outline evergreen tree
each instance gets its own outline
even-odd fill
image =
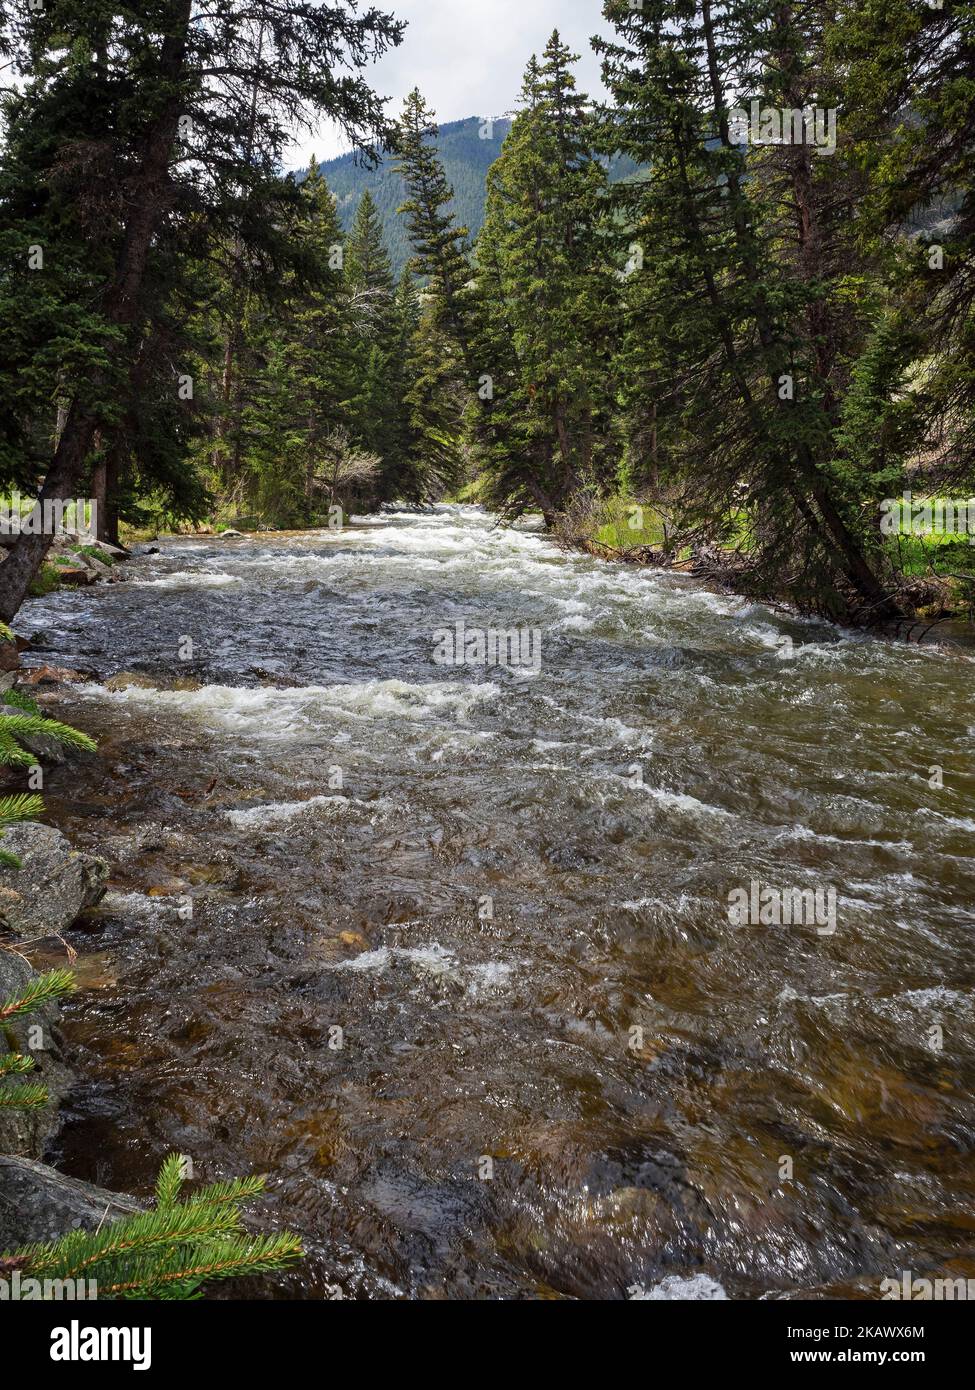
[[[406,500],[418,502],[437,500],[462,485],[465,474],[465,458],[462,439],[466,393],[463,386],[463,367],[459,345],[444,327],[439,298],[433,295],[424,295],[418,324],[408,344],[405,371],[407,381],[404,402],[408,412],[410,439],[404,482]]]
[[[872,329],[872,315],[852,313],[849,279],[855,259],[849,209],[856,196],[857,172],[841,154],[818,159],[807,142],[785,138],[744,151],[731,125],[731,106],[757,92],[771,109],[840,106],[841,76],[826,60],[818,14],[736,0],[702,0],[695,5],[653,0],[632,11],[611,0],[605,10],[620,32],[618,42],[600,41],[606,80],[618,106],[608,117],[603,139],[648,167],[647,176],[626,190],[628,215],[652,234],[653,271],[630,291],[630,309],[650,309],[651,322],[668,326],[654,373],[666,438],[678,452],[677,472],[693,484],[685,501],[685,523],[724,540],[747,514],[756,576],[774,592],[788,582],[796,597],[820,596],[829,612],[887,617],[898,613],[882,573],[877,531],[862,524],[858,491],[832,465],[841,390]]]
[[[320,474],[327,469],[339,434],[350,429],[355,384],[351,300],[344,245],[333,198],[314,161],[301,187],[300,209],[291,229],[300,266],[289,281],[281,314],[264,327],[264,363],[243,413],[244,427],[254,440],[247,461],[255,482],[248,488],[260,514],[277,525],[303,525],[318,518],[323,504]]]
[[[386,451],[383,456],[383,469],[379,489],[379,500],[386,502],[401,500],[416,503],[426,500],[421,472],[417,466],[421,431],[414,426],[412,411],[408,399],[414,367],[413,346],[421,315],[419,297],[413,275],[405,268],[397,285],[394,304],[391,349],[386,366],[385,387],[389,401],[395,403],[390,422],[390,435]]]
[[[527,71],[522,95],[524,104],[489,175],[486,220],[478,245],[479,336],[478,366],[485,409],[478,415],[490,501],[511,514],[538,504],[550,524],[582,485],[610,481],[617,468],[611,423],[613,338],[615,326],[616,268],[606,234],[606,172],[594,154],[595,133],[590,102],[577,90],[570,65],[577,60],[554,32],[539,63],[533,59]]]
[[[409,268],[425,282],[436,326],[448,334],[463,353],[468,333],[466,286],[471,276],[466,247],[468,228],[457,225],[452,209],[453,190],[447,181],[436,146],[438,131],[434,113],[425,103],[418,89],[414,89],[406,99],[395,137],[395,149],[398,159],[397,171],[401,174],[407,189],[407,198],[399,210],[404,216],[414,252]]]
[[[158,249],[181,227],[202,225],[215,243],[238,237],[249,257],[273,241],[287,182],[278,175],[288,130],[330,115],[358,145],[387,134],[381,103],[357,73],[335,80],[337,66],[358,68],[401,36],[402,26],[373,8],[361,15],[347,0],[322,8],[308,0],[284,8],[264,0],[227,0],[206,16],[194,16],[191,0],[163,0],[145,10],[120,12],[101,0],[53,0],[9,23],[4,34],[25,85],[7,96],[8,144],[19,179],[3,192],[3,224],[15,219],[22,258],[36,244],[58,276],[47,283],[49,297],[70,293],[71,266],[88,273],[83,341],[65,350],[54,309],[34,320],[46,336],[33,341],[31,366],[57,381],[62,408],[49,439],[42,498],[73,496],[101,437],[111,436],[136,392],[141,347],[153,327],[148,319]],[[0,614],[14,614],[46,552],[50,536],[22,534],[0,568]],[[84,192],[79,213],[63,221],[59,214],[79,186]],[[24,436],[23,402],[13,426]],[[40,241],[23,244],[32,222]],[[278,196],[251,197],[261,188]],[[26,283],[16,303],[30,296]]]
[[[355,336],[353,369],[355,389],[351,405],[352,429],[357,442],[368,452],[377,455],[386,472],[395,466],[396,437],[404,402],[392,379],[396,338],[396,294],[390,262],[377,209],[367,189],[361,199],[346,247],[346,270]]]

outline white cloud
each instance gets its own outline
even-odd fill
[[[402,44],[365,72],[374,89],[390,99],[390,113],[396,115],[407,92],[417,85],[442,122],[473,116],[498,116],[515,107],[524,71],[532,53],[540,53],[555,27],[581,60],[574,69],[579,87],[593,95],[602,95],[598,59],[588,43],[593,33],[608,33],[600,0],[370,0],[409,24]],[[312,137],[300,136],[287,160],[293,168],[305,164],[311,152],[328,159],[345,148],[338,132],[323,125]]]

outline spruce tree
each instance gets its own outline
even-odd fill
[[[345,266],[345,248],[334,199],[314,159],[302,186],[299,212],[291,228],[299,266],[290,276],[280,314],[266,324],[262,349],[265,359],[244,413],[244,425],[254,439],[249,461],[257,484],[251,493],[261,515],[279,525],[303,525],[319,518],[324,502],[319,485],[319,474],[326,466],[338,434],[350,429],[352,399],[355,392],[351,297]]]
[[[354,336],[353,358],[354,392],[350,407],[353,435],[365,450],[378,456],[385,472],[393,466],[398,426],[403,404],[392,380],[396,339],[396,300],[394,280],[378,211],[369,191],[364,191],[346,245],[345,264]]]
[[[533,59],[526,73],[520,111],[489,174],[486,219],[478,244],[478,372],[489,388],[481,393],[484,409],[476,414],[491,502],[512,514],[537,504],[550,524],[583,485],[599,486],[611,480],[617,467],[611,423],[613,347],[617,269],[606,234],[607,174],[594,153],[595,133],[591,104],[577,89],[571,67],[576,58],[554,32],[539,63]]]
[[[19,183],[4,196],[19,227],[15,239],[24,261],[32,244],[41,246],[58,275],[47,282],[47,293],[61,297],[62,266],[87,266],[89,281],[82,296],[90,331],[66,352],[53,310],[47,315],[48,333],[33,345],[40,371],[56,376],[63,405],[42,464],[44,499],[74,496],[99,437],[113,434],[123,402],[134,398],[140,347],[151,330],[147,292],[162,232],[202,225],[215,242],[239,236],[248,256],[272,239],[281,204],[248,197],[256,188],[284,185],[279,172],[288,131],[329,115],[361,147],[383,142],[387,133],[382,104],[355,70],[401,37],[402,26],[373,8],[362,15],[346,0],[323,8],[308,1],[283,8],[261,0],[227,0],[206,17],[194,15],[191,0],[164,0],[147,10],[118,12],[102,0],[51,0],[5,29],[14,67],[25,85],[7,96],[8,142]],[[0,615],[13,616],[46,552],[50,536],[21,535],[0,569]],[[82,188],[84,216],[61,221],[51,201],[70,204],[72,187]],[[37,244],[23,234],[40,221]],[[337,80],[340,65],[354,70]]]
[[[631,11],[612,0],[605,8],[620,34],[616,42],[599,41],[607,83],[616,101],[604,131],[605,148],[620,148],[648,169],[646,176],[623,192],[629,217],[648,229],[653,242],[639,249],[655,266],[643,285],[631,289],[630,306],[639,312],[651,294],[651,323],[667,325],[655,382],[668,437],[681,452],[677,471],[691,481],[685,523],[723,540],[748,516],[755,576],[774,592],[788,575],[798,597],[820,603],[828,611],[882,619],[898,613],[881,568],[876,532],[862,524],[856,490],[832,467],[833,435],[839,424],[838,392],[871,328],[870,316],[852,315],[843,281],[855,252],[847,214],[856,190],[856,172],[841,156],[818,158],[804,141],[743,148],[731,123],[732,105],[760,92],[770,108],[801,106],[814,97],[823,107],[837,106],[840,77],[828,64],[816,15],[736,0],[703,0],[692,6],[657,0]]]
[[[468,228],[457,225],[452,208],[453,190],[447,181],[436,146],[438,131],[434,112],[427,106],[418,89],[414,89],[406,99],[395,137],[395,151],[398,158],[397,171],[401,174],[407,188],[407,198],[399,210],[405,218],[413,252],[409,268],[425,282],[436,324],[448,334],[463,352],[466,346],[468,331],[468,306],[466,289],[470,276],[467,246]]]

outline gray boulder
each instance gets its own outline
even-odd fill
[[[56,1025],[60,1010],[55,1003],[49,1003],[35,1013],[11,1021],[0,1035],[0,1047],[9,1047],[35,1058],[35,1068],[22,1079],[41,1082],[49,1089],[49,1104],[38,1109],[24,1110],[0,1106],[0,1153],[37,1158],[42,1157],[47,1141],[58,1126],[58,1105],[70,1085],[70,1072],[63,1059]],[[26,986],[36,973],[24,959],[8,950],[0,948],[0,1003],[21,996]],[[0,1227],[8,1213],[2,1191],[0,1191]],[[19,1084],[14,1080],[0,1083],[7,1087]],[[4,1243],[0,1236],[0,1250]]]
[[[43,1164],[28,1158],[4,1155],[0,1159],[0,1251],[12,1250],[28,1244],[51,1241],[75,1229],[94,1229],[103,1221],[113,1221],[140,1211],[140,1204],[128,1197],[61,1174]]]
[[[39,734],[17,735],[17,741],[40,761],[52,764],[61,764],[74,760],[82,759],[90,755],[86,752],[62,744],[50,736]],[[3,703],[2,686],[0,684],[0,716],[23,716],[23,709]]]
[[[19,869],[0,867],[0,927],[25,938],[60,934],[87,908],[96,904],[104,894],[109,872],[108,865],[99,857],[76,851],[57,829],[37,823],[27,822],[6,827],[0,840],[4,849],[16,855],[22,861]]]

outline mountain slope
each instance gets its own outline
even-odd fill
[[[496,119],[490,127],[477,116],[441,125],[437,143],[447,178],[455,193],[453,208],[460,224],[467,225],[472,240],[483,224],[487,171],[498,156],[511,124],[509,119]],[[404,219],[396,214],[405,197],[402,180],[395,172],[395,156],[389,155],[373,170],[356,163],[354,155],[347,154],[323,163],[322,172],[337,201],[341,224],[346,231],[351,227],[362,192],[368,188],[378,208],[395,273],[399,275],[410,254]],[[636,167],[629,161],[620,157],[611,163],[610,176],[614,182],[631,174]]]

